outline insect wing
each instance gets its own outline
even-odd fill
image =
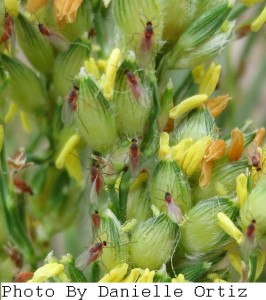
[[[68,44],[67,40],[66,40],[60,35],[52,31],[50,33],[47,37],[49,41],[54,47],[63,52],[67,50],[68,48]]]
[[[64,124],[72,124],[74,119],[74,113],[72,109],[71,108],[71,107],[68,102],[66,98],[66,100],[64,102],[61,113],[61,119]]]
[[[172,201],[169,203],[167,203],[168,211],[168,215],[169,217],[174,223],[179,224],[181,223],[182,219],[182,213],[179,207]]]
[[[90,249],[87,249],[83,252],[76,258],[75,263],[76,268],[78,268],[80,270],[84,270],[89,264],[92,261],[91,258],[94,253],[92,253],[91,254]]]
[[[256,141],[252,141],[246,148],[245,150],[245,154],[250,165],[254,166],[254,159],[260,162],[261,156],[258,150],[258,146]]]
[[[11,32],[10,40],[11,44],[11,52],[12,56],[15,56],[16,46],[16,35],[14,23],[13,25],[12,23]]]

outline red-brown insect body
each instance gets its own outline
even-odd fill
[[[42,24],[39,23],[38,26],[40,33],[45,36],[49,37],[51,34],[51,33],[50,29],[46,26]]]
[[[130,147],[129,154],[129,163],[131,172],[133,176],[137,175],[140,163],[140,149],[137,143],[137,141],[136,139],[132,139],[132,143]]]
[[[15,187],[19,192],[24,193],[29,193],[27,194],[33,195],[33,192],[31,187],[23,180],[17,177],[14,177],[13,182]]]
[[[67,100],[67,102],[72,112],[73,111],[77,111],[77,104],[79,88],[76,86],[74,86],[69,93]]]
[[[154,33],[152,22],[148,21],[146,24],[146,26],[144,32],[144,37],[142,38],[141,45],[141,49],[147,51],[151,49],[152,45],[152,40]]]
[[[165,195],[165,201],[169,204],[173,201],[170,193],[168,192],[166,192]]]
[[[126,69],[125,74],[127,78],[128,85],[129,85],[134,96],[137,100],[141,97],[141,88],[137,79],[135,75],[135,74],[128,70],[127,71]]]
[[[251,240],[253,240],[255,235],[256,228],[255,223],[256,225],[256,221],[254,218],[248,226],[246,232],[246,236]]]
[[[101,219],[98,211],[96,209],[95,212],[91,215],[93,226],[94,224],[94,228],[98,229],[99,228],[101,223]]]
[[[105,241],[101,242],[99,242],[97,243],[89,249],[90,254],[89,258],[87,262],[87,266],[88,265],[92,262],[96,260],[102,253],[103,249],[107,244],[107,242]]]
[[[247,147],[245,151],[246,155],[247,158],[250,165],[255,168],[258,172],[262,170],[262,165],[263,163],[261,162],[262,158],[260,151],[259,153],[258,145],[256,141],[252,141]]]
[[[14,21],[12,17],[7,13],[5,13],[5,19],[3,29],[4,27],[4,32],[1,37],[0,40],[0,44],[7,41],[10,37],[11,37],[14,24]]]
[[[34,274],[35,273],[29,272],[25,272],[18,274],[19,275],[15,278],[15,282],[21,282],[19,283],[26,282],[32,278]]]
[[[23,258],[20,252],[16,248],[12,247],[7,247],[6,250],[7,253],[14,264],[19,270],[22,266],[23,264]]]
[[[99,195],[100,191],[102,187],[102,178],[100,173],[99,168],[98,166],[93,166],[91,170],[91,183],[94,184],[95,182],[95,186],[97,195]]]

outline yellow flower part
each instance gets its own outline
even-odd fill
[[[126,263],[122,263],[124,264],[121,264],[112,269],[109,273],[104,276],[99,282],[121,282],[124,277],[126,274],[128,269],[128,265]]]
[[[164,132],[163,132],[160,137],[160,141],[159,154],[159,159],[165,159],[170,158],[169,156],[170,150],[169,141],[169,137],[168,133]]]
[[[27,3],[27,9],[30,13],[34,13],[39,9],[43,7],[48,1],[49,0],[28,0]]]
[[[20,114],[21,121],[23,128],[26,133],[28,133],[32,132],[32,127],[30,121],[26,112],[21,111]]]
[[[54,2],[54,6],[55,16],[57,23],[72,23],[75,21],[78,8],[82,4],[83,0],[55,0]]]
[[[221,212],[220,211],[217,215],[218,220],[219,222],[219,226],[229,235],[236,240],[237,243],[240,244],[244,241],[244,237],[242,233],[235,225],[228,216]]]
[[[214,273],[208,274],[207,278],[208,277],[211,281],[212,279],[212,282],[217,283],[226,283],[227,281],[221,279],[218,275],[219,274]]]
[[[121,56],[121,52],[120,49],[117,48],[113,50],[108,61],[106,68],[106,76],[103,88],[103,92],[104,96],[108,99],[111,99],[113,96],[114,88],[114,84],[118,67],[120,60]]]
[[[112,0],[103,0],[104,6],[107,8],[109,5],[111,1]]]
[[[3,146],[4,138],[4,129],[3,125],[0,125],[0,153],[1,151]]]
[[[169,115],[169,116],[171,119],[175,119],[182,115],[183,114],[188,112],[198,107],[208,99],[208,96],[205,94],[199,94],[186,99],[176,106],[171,109]]]
[[[241,259],[239,255],[236,251],[232,251],[228,253],[228,258],[230,262],[230,263],[237,272],[241,275],[242,275],[242,263]]]
[[[192,73],[194,81],[196,84],[200,84],[204,76],[205,71],[204,70],[204,64],[200,64],[202,65],[199,65],[192,69]]]
[[[153,282],[154,274],[155,276],[155,271],[149,271],[149,269],[145,269],[143,273],[140,278],[139,278],[137,282],[141,282],[145,283],[143,282],[149,283]]]
[[[212,94],[216,87],[219,80],[219,78],[221,70],[221,65],[216,65],[213,63],[212,63],[205,74],[200,84],[199,90],[199,94],[205,94],[209,97]]]
[[[203,158],[206,150],[212,141],[212,137],[208,136],[200,139],[191,146],[188,150],[183,163],[182,168],[186,173],[190,177],[194,172],[200,168],[200,165]]]
[[[18,108],[15,103],[11,102],[9,106],[8,110],[4,118],[5,123],[10,123],[14,118],[19,109]]]
[[[98,67],[102,72],[106,72],[106,68],[108,63],[108,60],[99,59],[97,62]]]
[[[181,140],[178,144],[172,147],[171,148],[171,156],[177,163],[177,164],[181,166],[186,155],[188,150],[193,143],[193,141],[191,138],[188,138]]]
[[[256,4],[260,3],[264,0],[241,0],[241,2],[245,4],[247,6],[252,6]]]
[[[33,276],[31,280],[28,281],[28,283],[32,283],[43,282],[52,277],[61,274],[64,270],[64,266],[63,264],[55,263],[49,263],[41,267],[35,271]]]
[[[122,282],[132,283],[133,281],[133,283],[137,281],[139,277],[143,274],[143,270],[139,268],[134,268],[136,269],[132,269],[130,273]]]
[[[71,136],[65,144],[62,150],[61,151],[58,156],[55,164],[58,169],[62,169],[64,167],[67,155],[76,147],[80,140],[80,136],[77,134],[75,134]]]
[[[3,5],[6,10],[11,16],[16,17],[17,17],[19,12],[20,2],[19,0],[4,0],[3,3]]]
[[[81,164],[79,159],[77,150],[74,148],[68,153],[65,159],[65,166],[68,173],[71,177],[75,179],[77,183],[79,183],[81,182],[83,177]]]
[[[266,5],[263,10],[259,16],[257,18],[251,25],[251,31],[255,32],[259,31],[262,26],[263,26],[266,21]]]
[[[134,190],[138,188],[145,182],[148,180],[149,176],[148,172],[146,170],[142,170],[137,177],[130,187],[130,190]]]
[[[237,196],[240,208],[241,208],[246,201],[247,199],[248,194],[247,189],[247,177],[246,175],[242,173],[236,179],[236,184],[237,182],[236,188]]]
[[[99,69],[94,59],[91,57],[90,59],[85,61],[84,65],[87,72],[91,74],[98,80],[100,79],[100,74]]]
[[[173,278],[171,282],[174,283],[179,283],[190,282],[186,280],[185,279],[185,278],[183,274],[179,274],[176,278]]]

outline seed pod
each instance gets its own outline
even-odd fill
[[[181,237],[180,242],[180,246],[188,256],[201,256],[213,251],[218,251],[230,241],[228,236],[219,225],[216,216],[218,212],[223,212],[229,216],[234,222],[238,214],[238,207],[236,202],[228,198],[223,198],[215,197],[210,199],[199,202],[193,208],[187,212],[185,221],[180,229]]]
[[[79,89],[78,106],[76,116],[76,122],[80,132],[83,137],[88,144],[93,150],[98,151],[103,154],[112,147],[115,143],[117,138],[113,112],[109,103],[104,97],[97,84],[90,76],[85,76],[79,80]]]
[[[149,184],[150,188],[150,192],[151,202],[159,208],[165,206],[165,195],[167,192],[171,194],[171,196],[176,204],[181,207],[181,208],[184,213],[190,208],[192,203],[191,196],[190,187],[186,177],[185,176],[177,165],[175,161],[171,161],[161,160],[157,165],[151,178]]]
[[[121,226],[115,215],[109,210],[106,210],[102,217],[101,225],[98,231],[99,233],[99,237],[103,241],[107,241],[107,246],[105,247],[101,256],[101,260],[103,264],[103,269],[106,270],[106,267],[109,271],[123,262],[127,261],[129,254],[129,242],[127,237],[125,233],[121,231]],[[99,241],[96,237],[96,241],[100,242]]]
[[[152,97],[149,86],[147,77],[145,75],[143,70],[136,71],[137,67],[135,63],[131,63],[128,61],[124,61],[118,70],[115,83],[114,92],[114,99],[116,120],[119,132],[122,135],[136,135],[134,136],[142,135],[150,113],[152,101]]]
[[[130,248],[131,258],[135,266],[142,268],[148,268],[151,270],[158,270],[162,265],[168,261],[173,253],[175,247],[178,240],[179,234],[179,227],[168,218],[164,213],[160,215],[149,219],[146,222],[142,223],[137,227],[133,233],[131,240]]]
[[[20,14],[16,20],[16,30],[19,43],[24,53],[31,64],[37,69],[42,72],[46,74],[50,73],[52,71],[52,67],[54,63],[54,56],[52,48],[48,42],[40,33],[36,26],[30,23],[24,16]]]
[[[80,69],[83,65],[85,60],[89,58],[90,52],[90,43],[82,39],[78,39],[70,45],[68,50],[58,55],[54,67],[54,81],[56,93],[60,96],[65,97],[70,89],[72,88],[72,83],[71,81],[75,75],[79,72]]]
[[[183,118],[180,122],[176,127],[176,128],[171,134],[171,140],[173,144],[175,144],[186,138],[191,138],[195,142],[203,137],[210,136],[216,139],[218,136],[217,128],[214,122],[214,120],[209,111],[210,110],[200,108],[192,110],[184,119]]]
[[[148,175],[146,172],[141,172],[139,176],[137,177],[135,181],[131,186],[128,194],[127,203],[127,220],[135,219],[139,221],[144,221],[151,217],[150,200],[147,183]]]
[[[41,82],[34,72],[25,65],[18,60],[2,54],[1,58],[1,62],[3,66],[9,74],[10,77],[8,85],[9,93],[10,96],[16,105],[20,107],[23,111],[30,112],[38,112],[43,111],[46,101],[46,96]]]

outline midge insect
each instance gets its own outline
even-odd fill
[[[5,19],[4,22],[3,26],[4,32],[1,37],[0,40],[0,44],[4,42],[7,42],[10,37],[12,37],[13,33],[14,25],[14,21],[12,17],[6,12],[4,16]]]
[[[148,107],[148,96],[145,90],[142,85],[137,78],[137,76],[131,71],[127,69],[126,71],[125,69],[125,74],[127,81],[128,86],[129,86],[132,93],[134,97],[142,106],[147,107]]]
[[[72,89],[70,90],[68,95],[63,105],[61,117],[62,117],[62,122],[64,123],[68,123],[72,122],[73,118],[73,113],[77,111],[77,103],[79,92],[79,87],[75,85],[74,85]]]
[[[95,229],[98,229],[100,226],[101,222],[101,218],[98,211],[96,209],[92,215],[91,214],[92,223]]]
[[[100,256],[102,254],[104,247],[108,246],[106,241],[102,241],[104,242],[98,242],[88,249],[87,249],[79,255],[75,261],[75,265],[78,269],[83,270],[93,262],[97,260]]]
[[[251,166],[255,168],[257,172],[261,171],[262,170],[263,162],[261,161],[262,159],[262,157],[258,149],[258,145],[256,141],[253,141],[246,147],[245,152],[246,156],[248,161]]]
[[[151,49],[152,45],[152,40],[154,33],[154,31],[153,26],[151,21],[148,21],[146,24],[144,31],[144,36],[142,37],[141,44],[141,49],[145,51],[149,51]]]
[[[141,156],[140,148],[139,148],[137,139],[133,138],[131,142],[131,145],[129,149],[129,169],[131,173],[132,176],[134,176],[138,175],[139,171],[140,163],[140,154]]]
[[[256,226],[256,220],[254,219],[252,219],[250,224],[248,226],[246,230],[246,235],[249,240],[253,241],[255,236]]]
[[[166,192],[165,195],[165,199],[164,199],[166,203],[168,211],[168,215],[169,217],[174,223],[179,224],[181,223],[183,215],[181,210],[178,205],[176,205],[170,193],[168,192]]]

